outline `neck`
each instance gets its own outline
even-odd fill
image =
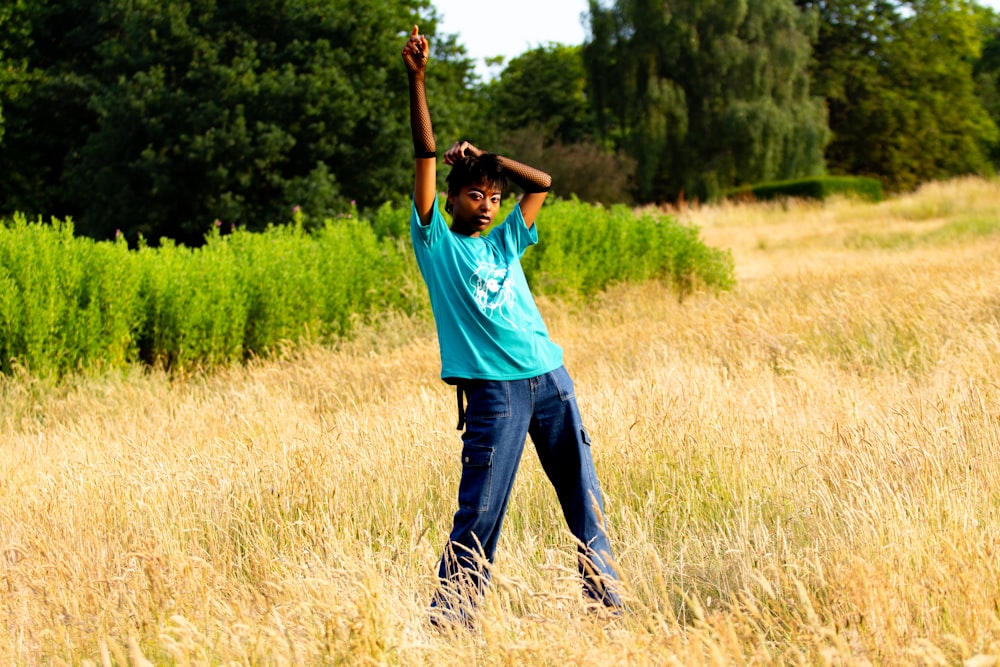
[[[453,224],[450,228],[451,231],[457,234],[468,237],[478,237],[481,235],[479,231],[474,231],[470,232],[469,230],[454,226]]]
[[[449,228],[453,232],[468,237],[479,237],[481,234],[481,230],[477,229],[472,225],[466,224],[459,220],[454,218]]]

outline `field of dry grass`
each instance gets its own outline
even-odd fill
[[[680,210],[712,245],[733,249],[739,283],[735,292],[678,299],[655,284],[617,287],[590,304],[541,303],[552,334],[566,351],[606,495],[607,518],[631,613],[610,622],[586,613],[575,574],[572,545],[553,494],[528,446],[477,632],[437,633],[425,621],[436,561],[450,524],[459,469],[453,394],[440,380],[434,334],[426,322],[392,321],[340,350],[311,349],[243,368],[177,379],[153,372],[79,379],[57,386],[27,378],[0,378],[0,664],[427,664],[675,664],[1000,665],[1000,183],[967,180],[929,186],[914,195],[874,205],[855,203],[720,206]]]

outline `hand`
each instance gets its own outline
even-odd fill
[[[414,25],[411,34],[403,48],[401,54],[408,70],[412,72],[422,72],[425,68],[429,55],[429,44],[425,36],[419,34],[418,26]]]
[[[457,161],[468,156],[478,157],[485,152],[464,140],[459,140],[452,145],[445,153],[443,159],[445,164],[452,165]]]

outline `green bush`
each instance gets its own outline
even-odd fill
[[[682,297],[697,287],[728,290],[734,284],[732,256],[727,252],[706,246],[699,236],[697,228],[682,225],[673,218],[650,210],[637,213],[625,206],[606,208],[573,200],[556,200],[542,210],[538,221],[539,244],[526,253],[522,263],[529,281],[537,292],[560,296],[591,295],[604,289],[612,283],[655,279],[668,281]]]
[[[729,192],[726,196],[737,199],[748,198],[759,200],[769,200],[781,198],[806,198],[824,200],[835,195],[851,196],[874,202],[883,200],[883,191],[881,182],[876,179],[867,177],[833,176],[825,176],[813,178],[758,184],[735,189]]]
[[[269,227],[258,233],[216,226],[199,248],[187,248],[166,239],[157,249],[143,245],[131,251],[123,240],[104,242],[74,236],[71,222],[29,223],[23,215],[0,225],[0,372],[11,373],[17,366],[39,375],[61,376],[79,370],[120,367],[139,361],[172,369],[194,369],[229,364],[309,340],[322,343],[350,336],[357,323],[387,311],[428,314],[427,294],[409,244],[409,204],[402,207],[383,206],[372,221],[357,218],[355,211],[306,230],[303,217],[297,213],[291,225]],[[637,214],[625,207],[604,208],[575,201],[551,200],[539,217],[540,244],[524,255],[524,270],[537,293],[566,297],[593,295],[615,281],[667,280],[682,296],[699,286],[725,290],[734,283],[730,254],[703,245],[695,228],[682,226],[672,218],[650,212]],[[506,201],[501,216],[514,205]]]
[[[216,230],[204,246],[194,249],[178,246],[166,239],[158,249],[144,248],[139,250],[143,272],[142,288],[147,301],[147,315],[141,338],[143,359],[170,367],[189,368],[234,362],[242,359],[246,349],[244,345],[249,299],[247,286],[241,279],[241,266],[245,258],[238,256],[228,237],[221,237]]]
[[[319,339],[323,336],[323,292],[325,288],[316,245],[303,230],[301,224],[286,226],[270,226],[261,235],[237,230],[227,240],[241,258],[240,277],[247,294],[247,314],[244,337],[246,349],[256,354],[266,354],[285,342],[298,342],[308,337]]]
[[[236,362],[248,356],[265,356],[280,347],[309,340],[321,343],[350,335],[356,320],[389,308],[414,313],[423,306],[412,287],[405,250],[395,238],[378,239],[369,222],[350,217],[329,220],[309,234],[303,229],[301,216],[290,226],[270,226],[261,234],[236,229],[230,234],[212,233],[202,247],[192,250],[168,242],[156,250],[145,248],[139,252],[146,256],[144,290],[148,297],[148,315],[142,341],[143,359],[168,366],[185,368]]]
[[[74,236],[72,222],[29,223],[23,215],[16,215],[12,221],[0,225],[0,371],[9,372],[18,365],[39,376],[62,375],[80,368],[99,367],[120,367],[137,359],[136,333],[143,317],[137,264],[123,241],[98,244]]]

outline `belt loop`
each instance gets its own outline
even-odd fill
[[[464,406],[463,388],[461,384],[457,384],[456,387],[457,404],[458,412],[458,419],[457,430],[463,430],[465,425],[465,404]]]

